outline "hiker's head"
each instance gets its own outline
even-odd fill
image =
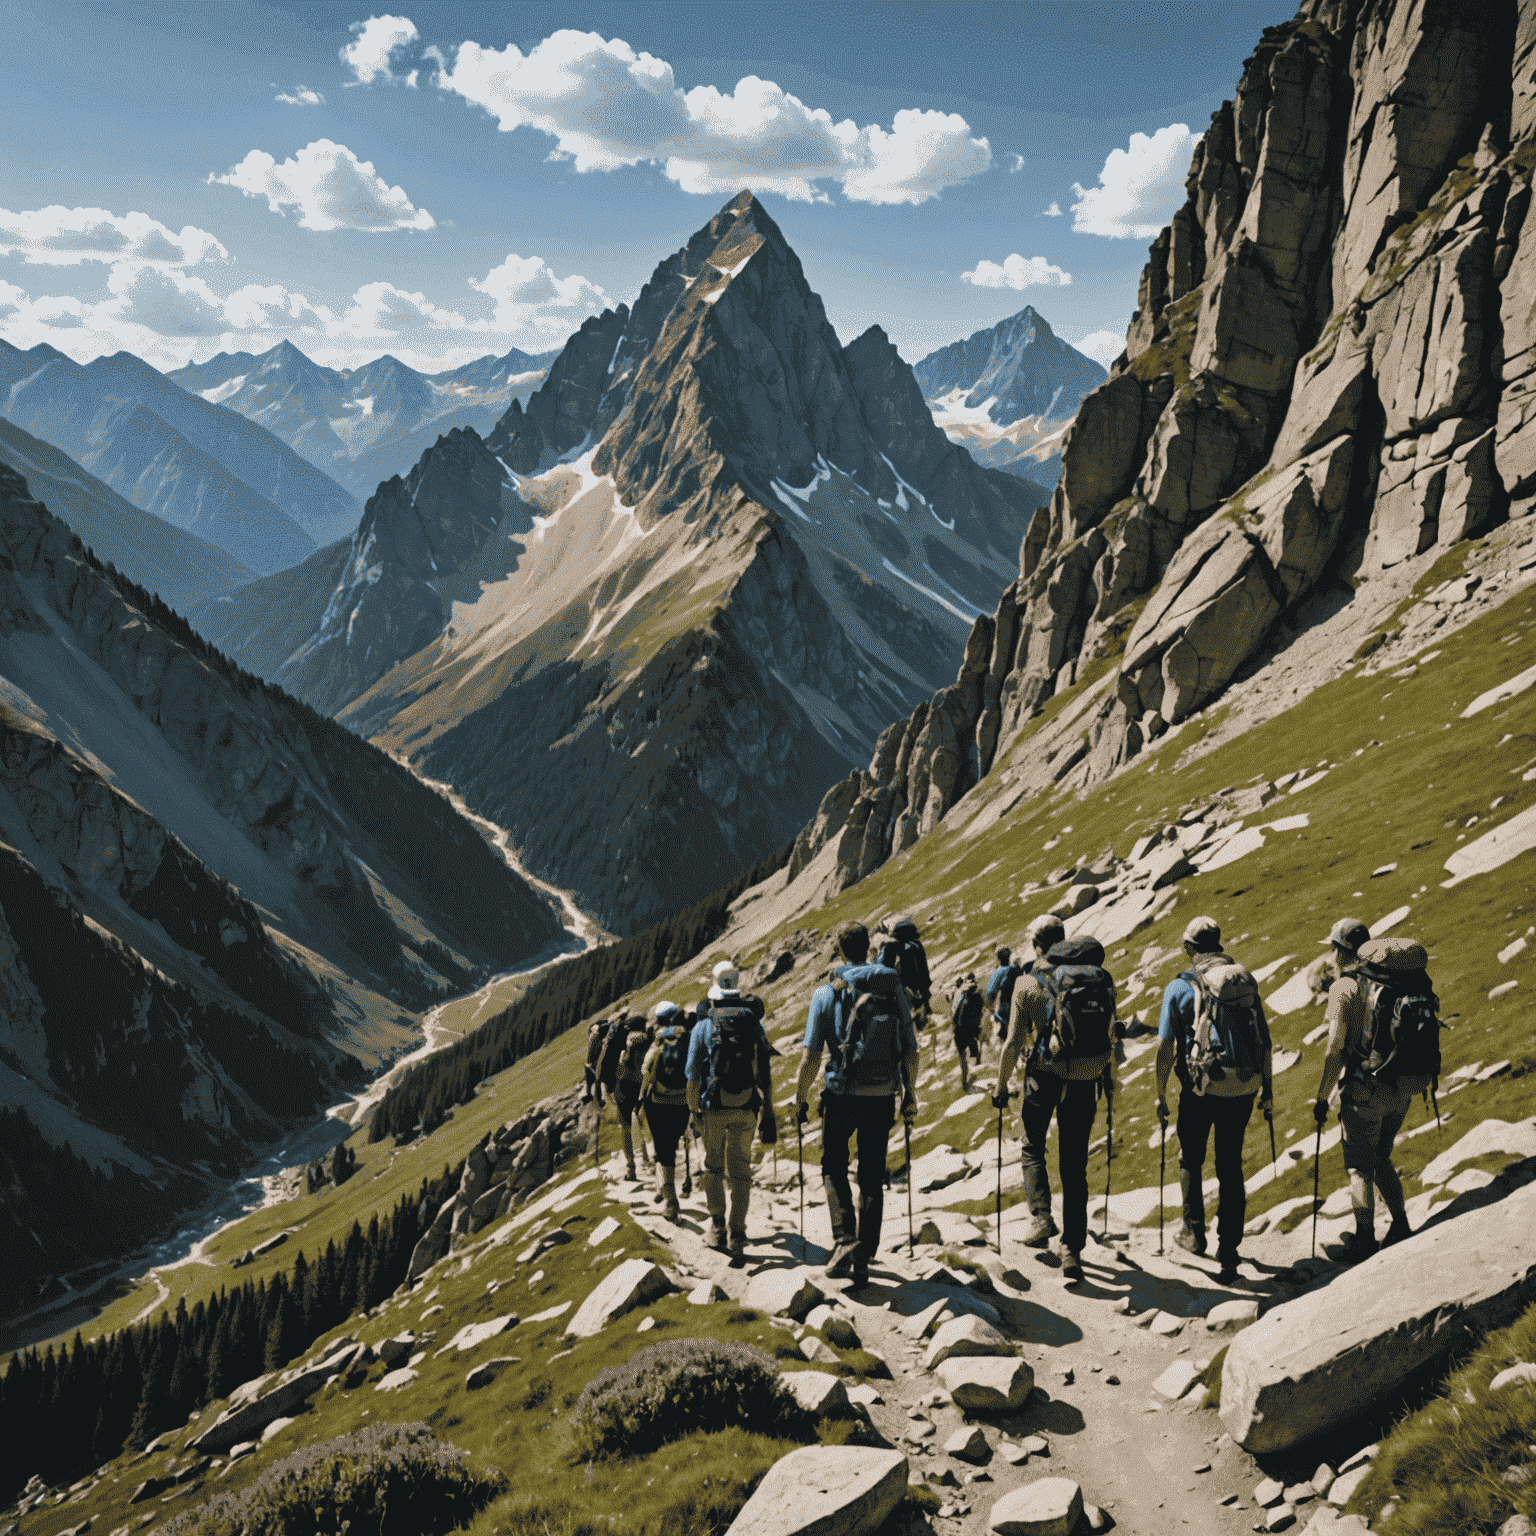
[[[713,968],[713,985],[710,995],[715,995],[737,991],[739,987],[739,971],[731,961],[720,961]]]
[[[1188,955],[1219,952],[1221,948],[1221,930],[1215,919],[1207,915],[1201,915],[1192,919],[1183,932],[1183,945]]]
[[[868,930],[863,923],[848,923],[838,930],[836,937],[836,944],[839,952],[846,961],[855,964],[863,963],[867,959],[870,943]]]
[[[1344,917],[1335,922],[1327,939],[1320,941],[1323,945],[1331,945],[1339,961],[1345,963],[1354,961],[1361,946],[1370,940],[1370,931],[1366,924],[1356,918]]]
[[[996,951],[996,957],[1000,965],[1005,966],[1009,964],[1011,960],[1011,949],[1007,946],[1001,946]]]
[[[657,1028],[665,1028],[680,1022],[681,1011],[677,1005],[669,1000],[662,1000],[656,1004],[653,1010]]]
[[[1052,946],[1063,941],[1065,937],[1064,927],[1061,919],[1051,914],[1046,914],[1036,919],[1030,926],[1028,936],[1037,956],[1044,958]]]

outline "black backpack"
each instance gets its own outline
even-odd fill
[[[709,1015],[712,1031],[708,1092],[711,1107],[738,1108],[750,1106],[756,1091],[761,1043],[761,1029],[756,1012],[744,998],[714,1001]]]
[[[895,994],[899,978],[887,972],[852,983],[837,975],[831,983],[834,994],[834,1038],[828,1042],[831,1059],[827,1074],[827,1089],[834,1094],[849,1093],[860,1087],[882,1087],[896,1082],[900,1060],[901,1017]]]
[[[657,1088],[670,1093],[686,1092],[686,1067],[690,1038],[689,1031],[678,1025],[670,1025],[659,1032],[656,1043],[659,1049],[655,1078]]]
[[[926,999],[931,993],[931,979],[925,950],[915,925],[908,920],[896,924],[892,931],[892,938],[880,947],[879,963],[897,972],[902,984],[913,997]]]
[[[606,1032],[603,1050],[598,1070],[598,1080],[602,1086],[612,1090],[616,1083],[625,1042],[630,1031],[628,1020],[616,1019],[610,1023]]]
[[[973,983],[959,994],[955,1001],[953,1011],[953,1028],[957,1042],[967,1043],[979,1037],[984,1008],[982,996]]]
[[[1366,982],[1368,1011],[1358,1063],[1362,1073],[1410,1093],[1421,1092],[1437,1082],[1441,1066],[1438,1003],[1425,967],[1427,957],[1422,947],[1410,941],[1381,940],[1362,946],[1359,972]]]
[[[1046,998],[1046,1023],[1041,1040],[1042,1052],[1058,1075],[1071,1080],[1092,1080],[1102,1073],[1112,1054],[1116,1000],[1114,980],[1103,967],[1104,951],[1097,939],[1064,940],[1048,950],[1046,966],[1037,966],[1034,973]]]

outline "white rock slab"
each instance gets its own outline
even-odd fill
[[[1015,1352],[1013,1345],[998,1329],[980,1317],[968,1315],[946,1322],[936,1330],[925,1357],[924,1368],[932,1372],[946,1359],[970,1356],[1012,1356]]]
[[[982,1093],[976,1093],[962,1096],[949,1105],[944,1112],[943,1119],[954,1118],[964,1114],[986,1101],[987,1095]]]
[[[1189,1361],[1180,1359],[1174,1362],[1153,1383],[1154,1390],[1170,1400],[1176,1401],[1182,1398],[1199,1379],[1199,1373]]]
[[[1465,844],[1446,859],[1444,866],[1453,878],[1441,882],[1442,888],[1451,888],[1465,880],[1500,867],[1521,854],[1536,848],[1536,805],[1533,805],[1472,842]]]
[[[1220,1303],[1211,1309],[1204,1320],[1209,1331],[1219,1331],[1244,1327],[1257,1320],[1260,1313],[1260,1302],[1255,1299],[1240,1299]],[[1307,1201],[1311,1197],[1302,1197]]]
[[[407,1366],[387,1373],[375,1386],[375,1392],[390,1392],[399,1390],[409,1385],[417,1379],[418,1371]],[[290,1421],[276,1421],[280,1423]]]
[[[1528,1389],[1536,1389],[1536,1364],[1528,1362],[1520,1362],[1497,1373],[1490,1383],[1488,1389],[1490,1394],[1500,1391],[1508,1386],[1523,1385]]]
[[[705,1305],[730,1299],[728,1293],[714,1281],[704,1281],[687,1294],[687,1302],[692,1305]]]
[[[1508,1322],[1536,1298],[1536,1185],[1529,1185],[1490,1205],[1422,1230],[1334,1279],[1329,1286],[1281,1304],[1234,1339],[1223,1369],[1221,1417],[1237,1442],[1256,1455],[1286,1450],[1365,1413],[1398,1390],[1406,1377],[1468,1342],[1475,1335]]]
[[[841,1378],[829,1372],[811,1370],[784,1372],[779,1379],[795,1397],[802,1407],[815,1414],[833,1414],[849,1408],[848,1390]]]
[[[1513,1123],[1494,1118],[1480,1122],[1446,1150],[1430,1161],[1421,1172],[1420,1181],[1426,1187],[1443,1184],[1451,1177],[1459,1164],[1492,1154],[1504,1154],[1516,1158],[1536,1156],[1536,1116],[1528,1120]]]
[[[1501,964],[1507,964],[1527,949],[1527,939],[1522,936],[1498,952],[1497,957]]]
[[[1532,666],[1479,695],[1461,712],[1460,718],[1466,719],[1513,698],[1536,685],[1536,666]]]
[[[532,1324],[557,1319],[572,1307],[572,1302],[568,1300],[536,1313],[524,1320],[524,1324]]]
[[[764,1270],[751,1278],[742,1299],[744,1307],[758,1310],[769,1316],[788,1316],[798,1321],[803,1320],[816,1305],[826,1300],[826,1295],[804,1266]]]
[[[1325,1506],[1316,1510],[1301,1536],[1368,1536],[1370,1528],[1362,1516],[1351,1514],[1343,1514]]]
[[[1011,1412],[1024,1404],[1034,1386],[1033,1370],[1024,1360],[1003,1357],[960,1357],[944,1361],[937,1369],[939,1379],[957,1407],[967,1411],[986,1413]]]
[[[621,1228],[618,1220],[610,1216],[602,1219],[594,1228],[587,1238],[588,1247],[598,1247]]]
[[[966,1175],[972,1167],[970,1160],[950,1146],[943,1145],[914,1160],[911,1171],[912,1189],[925,1192],[945,1187]]]
[[[516,1326],[519,1320],[516,1314],[508,1314],[485,1321],[466,1325],[459,1330],[440,1353],[446,1352],[446,1348],[451,1347],[463,1352],[473,1349],[506,1331],[509,1327]]]
[[[474,1366],[466,1375],[465,1380],[466,1389],[472,1391],[479,1390],[496,1380],[503,1371],[512,1365],[520,1362],[520,1357],[510,1356],[497,1356]]]
[[[1328,1502],[1339,1508],[1344,1508],[1372,1469],[1368,1462],[1360,1466],[1342,1473],[1337,1477],[1326,1495]]]
[[[1083,1501],[1080,1486],[1070,1479],[1057,1477],[1039,1479],[1005,1495],[994,1504],[988,1516],[988,1529],[996,1536],[1070,1536],[1083,1516]]]
[[[898,1451],[854,1446],[811,1446],[792,1451],[773,1465],[728,1530],[727,1536],[868,1536],[886,1520],[905,1495],[908,1478],[908,1459]]]
[[[978,1427],[962,1427],[951,1434],[945,1442],[944,1451],[949,1456],[978,1465],[987,1461],[991,1453],[984,1432]]]
[[[667,1293],[673,1288],[660,1266],[640,1258],[632,1258],[619,1263],[588,1295],[567,1326],[565,1335],[579,1338],[593,1336],[614,1319]]]
[[[1196,867],[1202,873],[1213,871],[1235,862],[1265,846],[1265,833],[1261,827],[1251,827],[1244,830],[1214,846],[1212,850],[1199,854],[1195,860]]]

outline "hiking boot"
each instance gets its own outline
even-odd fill
[[[1237,1254],[1226,1256],[1219,1256],[1220,1267],[1217,1276],[1218,1284],[1229,1285],[1238,1283],[1242,1278],[1238,1265],[1240,1261]]]
[[[724,1221],[711,1221],[709,1235],[706,1241],[708,1247],[713,1250],[724,1253],[729,1251],[729,1246]]]
[[[1412,1235],[1412,1230],[1405,1216],[1393,1219],[1387,1232],[1380,1242],[1380,1247],[1384,1248],[1395,1244]]]
[[[638,1182],[636,1167],[633,1157],[629,1157],[626,1163],[626,1179],[631,1182]]]
[[[670,1190],[665,1193],[664,1217],[669,1222],[675,1224],[680,1221],[680,1207],[675,1191]]]
[[[1205,1256],[1209,1248],[1204,1230],[1197,1230],[1184,1223],[1174,1235],[1174,1243],[1179,1247],[1198,1256]]]
[[[847,1278],[854,1272],[859,1252],[857,1243],[850,1239],[839,1239],[824,1271],[827,1278],[832,1279]]]
[[[1086,1278],[1081,1259],[1081,1251],[1062,1247],[1061,1254],[1063,1280],[1068,1283],[1083,1282]]]
[[[1024,1246],[1037,1249],[1046,1248],[1057,1229],[1054,1221],[1049,1215],[1032,1214],[1031,1221],[1022,1240]]]
[[[861,1290],[869,1286],[868,1258],[860,1251],[856,1251],[851,1268],[852,1290]]]
[[[746,1259],[746,1240],[744,1234],[733,1233],[730,1238],[728,1251],[730,1267],[737,1268],[745,1267]]]
[[[1373,1235],[1368,1235],[1357,1230],[1347,1235],[1343,1241],[1327,1250],[1329,1258],[1342,1265],[1351,1265],[1359,1263],[1373,1255],[1378,1249],[1378,1244]]]

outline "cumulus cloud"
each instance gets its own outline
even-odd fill
[[[178,234],[143,213],[131,212],[120,216],[98,208],[68,208],[52,205],[42,209],[16,212],[0,208],[0,254],[19,254],[28,264],[75,265],[88,261],[163,267],[186,267],[213,260],[228,261],[229,253],[216,236],[188,224]]]
[[[1010,174],[1016,174],[1022,171],[1025,165],[1024,157],[1020,154],[1016,153],[1009,154],[1009,163],[1008,168]]]
[[[436,83],[488,112],[507,133],[525,126],[555,139],[554,157],[571,161],[578,172],[609,171],[645,163],[659,164],[667,177],[687,192],[719,195],[748,186],[799,201],[826,200],[823,181],[839,185],[848,199],[879,204],[917,204],[986,169],[992,157],[987,139],[973,136],[964,117],[931,110],[905,109],[896,113],[890,128],[839,121],[757,76],[745,76],[728,95],[709,84],[682,91],[668,62],[596,34],[561,29],[525,53],[512,44],[498,51],[467,40],[459,46],[452,69],[440,68]]]
[[[1125,331],[1097,330],[1086,335],[1072,345],[1078,350],[1108,368],[1125,348]]]
[[[417,209],[400,186],[389,186],[370,161],[360,161],[348,147],[320,138],[280,164],[265,151],[254,150],[224,175],[210,175],[209,182],[233,187],[252,197],[266,197],[270,211],[282,215],[291,207],[300,211],[299,227],[322,231],[342,229],[370,232],[433,229],[436,222],[426,209]]]
[[[291,93],[278,92],[273,99],[279,103],[300,106],[309,106],[324,105],[325,99],[321,93],[300,83]]]
[[[1055,218],[1063,216],[1063,211],[1057,201],[1053,200],[1047,208],[1043,212],[1043,216]]]
[[[962,281],[979,287],[1021,289],[1033,286],[1066,286],[1072,283],[1071,274],[1050,263],[1042,255],[1026,258],[1017,253],[1009,255],[1001,264],[986,260],[979,261],[974,269],[962,274]]]
[[[1150,135],[1132,133],[1127,149],[1113,149],[1106,159],[1096,188],[1086,188],[1074,182],[1073,230],[1113,238],[1154,238],[1185,199],[1184,184],[1197,136],[1185,124],[1171,124]]]
[[[492,323],[508,330],[531,324],[545,330],[568,330],[574,314],[597,314],[607,305],[607,296],[601,288],[577,273],[561,279],[540,256],[524,257],[511,253],[482,280],[469,279],[469,286],[492,299],[496,305]]]
[[[370,84],[376,79],[393,80],[389,59],[395,50],[417,40],[419,34],[414,24],[408,18],[385,15],[370,18],[365,22],[352,23],[351,29],[355,40],[340,50],[340,58],[354,73],[357,83]]]

